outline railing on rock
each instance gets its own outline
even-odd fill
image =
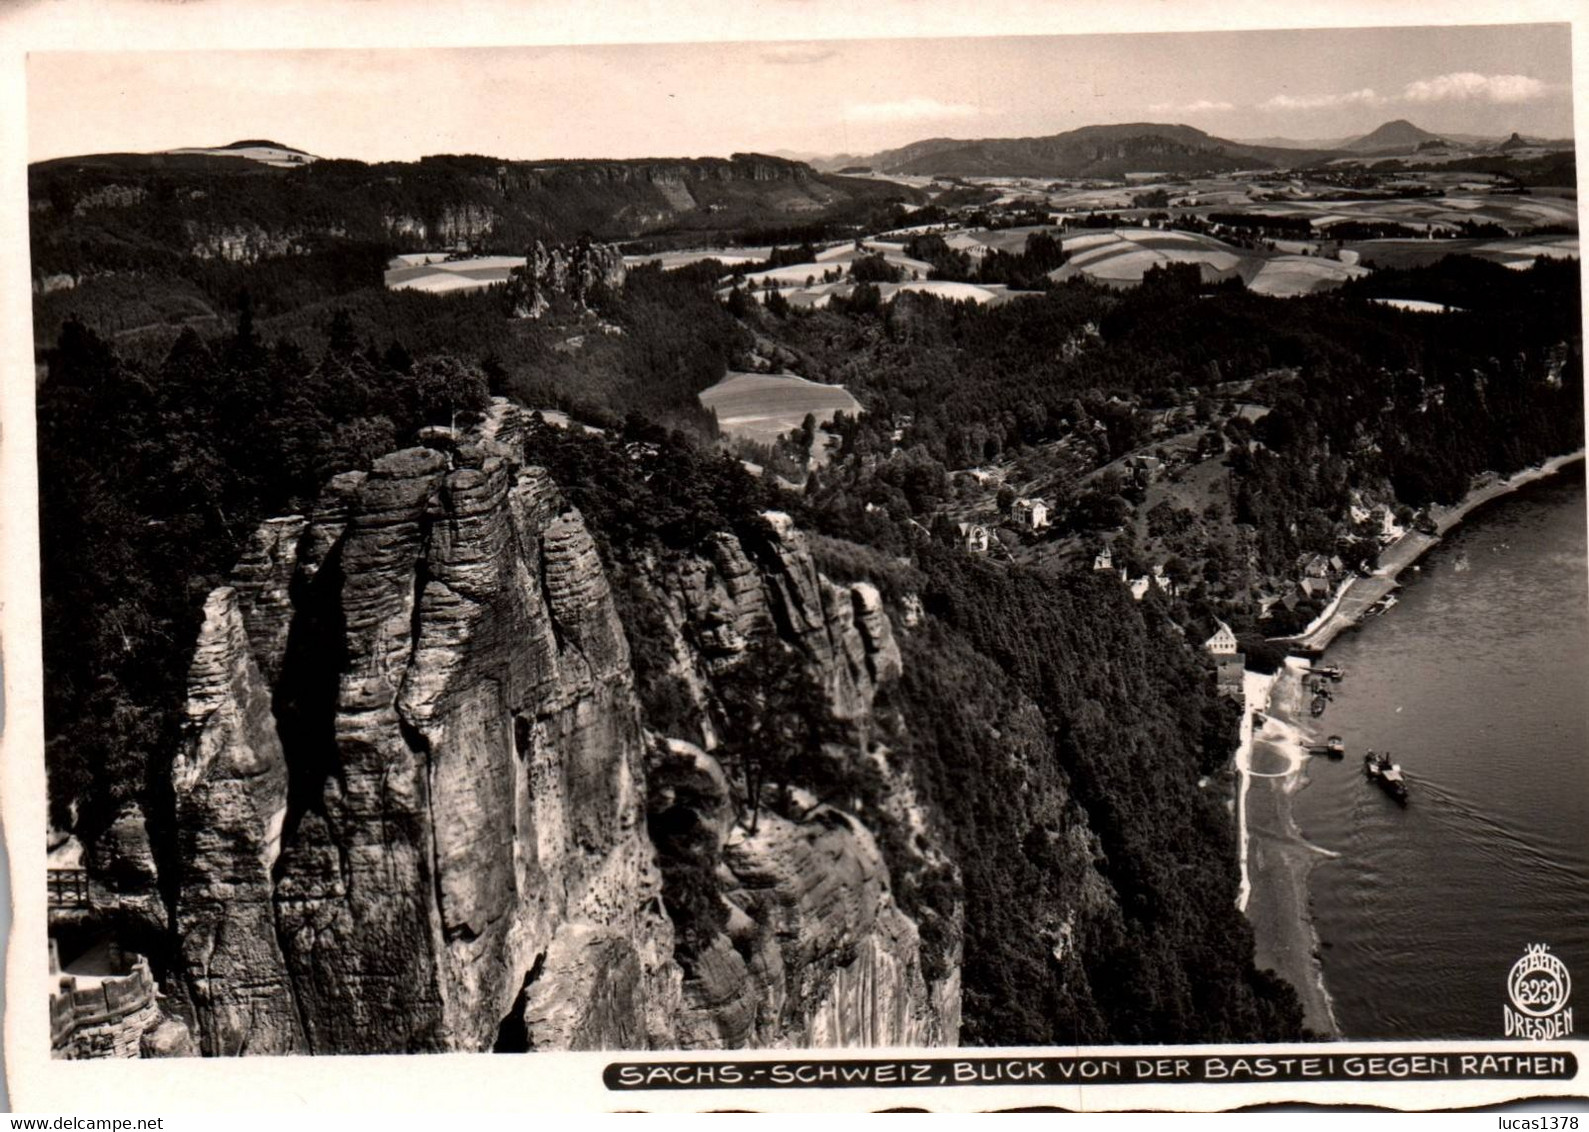
[[[52,908],[70,908],[89,907],[90,897],[87,870],[83,868],[50,868],[47,874],[47,905]]]
[[[77,979],[69,975],[60,976],[59,990],[50,994],[51,1045],[58,1050],[67,1044],[74,1032],[85,1027],[117,1021],[146,1007],[156,996],[156,986],[146,958],[139,956],[132,962],[130,971],[125,975],[106,977],[88,988],[79,988]]]

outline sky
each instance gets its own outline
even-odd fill
[[[1051,134],[1089,124],[1143,121],[1187,123],[1224,138],[1333,139],[1359,135],[1400,117],[1434,132],[1571,136],[1570,37],[1564,23],[1503,26],[671,45],[397,50],[41,52],[28,55],[29,160],[98,152],[155,150],[265,137],[323,156],[405,161],[436,153],[477,153],[512,159],[725,155],[735,151],[868,154],[929,137],[1001,137]]]

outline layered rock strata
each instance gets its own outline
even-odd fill
[[[525,463],[512,441],[523,432],[517,411],[499,401],[484,426],[451,452],[409,448],[331,482],[313,513],[266,522],[244,552],[230,584],[211,594],[190,675],[186,742],[172,769],[178,829],[173,1000],[207,1054],[952,1043],[957,1028],[958,996],[924,978],[915,926],[891,898],[889,875],[870,833],[853,816],[826,806],[763,816],[752,835],[737,820],[728,779],[711,755],[687,743],[662,743],[645,732],[624,629],[590,531],[544,471]],[[777,631],[810,658],[835,718],[863,724],[878,684],[898,674],[900,655],[876,590],[828,582],[786,518],[769,515],[766,536],[750,551],[725,534],[706,555],[658,568],[681,659],[707,696],[713,669],[753,634]],[[687,973],[679,967],[646,810],[684,764],[708,781],[729,929]]]

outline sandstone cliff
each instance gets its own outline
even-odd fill
[[[508,284],[508,299],[513,315],[520,318],[538,318],[549,310],[554,297],[564,297],[583,307],[598,287],[617,288],[622,286],[626,273],[623,255],[616,246],[585,241],[549,248],[538,240],[527,252],[525,266],[512,271]]]
[[[225,586],[211,594],[191,671],[185,747],[174,764],[179,872],[168,887],[174,892],[173,999],[207,1054],[952,1043],[959,1027],[955,975],[927,977],[916,926],[892,897],[890,872],[862,816],[791,794],[772,800],[749,831],[731,778],[706,749],[647,733],[621,616],[590,530],[543,470],[525,463],[515,443],[523,419],[500,401],[483,428],[448,451],[408,448],[330,482],[313,513],[264,523]],[[666,611],[679,663],[705,705],[714,679],[755,635],[776,634],[812,666],[830,715],[855,737],[831,751],[835,760],[881,758],[868,744],[868,719],[879,684],[898,676],[900,655],[876,590],[832,584],[818,572],[792,523],[773,514],[759,546],[722,535],[707,554],[651,563],[644,582]],[[649,819],[686,799],[710,826],[726,928],[681,967]]]

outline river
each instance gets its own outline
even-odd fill
[[[1475,513],[1403,576],[1398,606],[1331,645],[1324,659],[1348,670],[1317,730],[1344,736],[1349,754],[1343,762],[1310,759],[1308,785],[1294,795],[1294,819],[1308,841],[1335,854],[1312,870],[1309,886],[1324,975],[1341,1033],[1346,1038],[1502,1038],[1508,972],[1529,944],[1546,943],[1579,982],[1578,1002],[1589,996],[1589,605],[1583,465],[1579,464]],[[1405,811],[1365,780],[1360,756],[1365,749],[1390,750],[1408,775],[1412,801]]]

